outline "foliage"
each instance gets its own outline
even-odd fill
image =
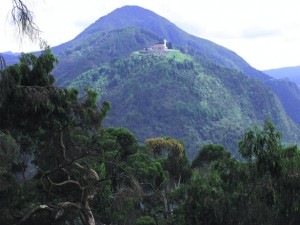
[[[275,130],[274,126],[270,120],[266,120],[263,129],[255,127],[246,132],[239,144],[241,154],[245,157],[244,162],[240,162],[235,159],[226,157],[221,157],[212,163],[205,172],[201,174],[199,170],[195,170],[192,178],[192,182],[188,189],[188,198],[185,204],[185,224],[278,224],[297,223],[299,220],[299,215],[294,211],[298,197],[294,191],[298,184],[298,178],[300,177],[293,172],[296,167],[295,161],[299,156],[299,150],[294,146],[283,148],[280,139],[280,134]],[[293,194],[293,200],[290,198]]]
[[[96,94],[88,90],[88,98],[82,102],[78,101],[76,90],[59,89],[52,86],[54,82],[53,76],[50,74],[56,60],[50,50],[46,49],[39,57],[32,54],[23,54],[20,59],[20,63],[6,68],[1,74],[0,84],[1,88],[1,96],[0,113],[2,119],[0,123],[1,135],[1,156],[8,161],[1,161],[1,181],[4,182],[2,192],[6,191],[11,200],[5,207],[12,213],[7,213],[4,220],[9,221],[14,219],[16,214],[20,216],[18,224],[39,223],[47,217],[50,225],[54,220],[58,224],[78,220],[80,214],[85,224],[93,224],[94,218],[90,210],[90,202],[94,197],[94,193],[97,189],[94,185],[99,179],[98,174],[92,169],[85,166],[91,160],[89,157],[97,158],[100,150],[94,140],[101,131],[102,119],[109,107],[105,102],[101,110],[97,110],[95,102]],[[20,179],[20,183],[16,190],[20,199],[14,197],[14,191],[11,187],[16,179]],[[15,168],[20,167],[17,171],[13,171],[12,164],[16,164]],[[23,174],[22,178],[18,175],[19,169]],[[73,211],[74,217],[69,216]],[[4,135],[3,131],[9,133]]]
[[[192,162],[192,168],[199,167],[203,167],[206,165],[210,165],[211,162],[216,161],[223,159],[230,158],[231,156],[230,152],[226,151],[222,145],[211,144],[207,144],[202,147],[198,153],[198,154]]]
[[[136,219],[136,224],[139,225],[155,225],[156,223],[154,218],[147,216],[142,216]]]
[[[195,157],[198,149],[205,144],[210,143],[222,144],[227,149],[232,151],[233,155],[238,156],[237,143],[243,133],[253,124],[262,124],[267,117],[273,118],[276,124],[285,135],[284,141],[297,142],[296,134],[299,130],[291,121],[287,119],[276,97],[261,83],[247,77],[242,73],[197,60],[178,51],[172,50],[165,55],[155,54],[147,54],[140,52],[136,52],[127,57],[114,60],[110,63],[82,74],[75,79],[71,86],[79,89],[87,86],[95,91],[101,91],[99,101],[107,100],[111,102],[112,108],[105,123],[108,126],[118,127],[125,126],[136,135],[138,140],[144,140],[153,137],[169,135],[183,141],[187,149],[187,154],[190,159]]]
[[[207,144],[202,147],[191,166],[187,158],[185,147],[182,141],[169,137],[154,137],[146,139],[144,144],[139,144],[133,133],[125,128],[104,128],[103,121],[110,107],[109,102],[103,102],[101,110],[97,108],[97,94],[91,89],[85,88],[86,95],[79,101],[77,89],[60,89],[52,86],[51,71],[56,60],[50,51],[44,51],[42,56],[26,55],[21,56],[20,64],[8,67],[1,72],[0,87],[0,114],[2,119],[0,125],[0,224],[64,224],[93,225],[97,223],[118,224],[206,224],[210,225],[261,224],[298,224],[300,220],[299,210],[300,154],[296,146],[284,146],[281,142],[281,135],[270,120],[265,121],[263,127],[256,126],[246,131],[239,142],[240,161],[235,158],[220,144]],[[137,53],[131,61],[115,61],[114,72],[123,71],[123,75],[130,79],[135,70],[135,66],[144,56]],[[183,71],[198,67],[195,62],[167,59]],[[106,67],[107,80],[111,79],[111,68]],[[150,60],[156,60],[162,56],[149,55]],[[126,63],[128,71],[123,70]]]

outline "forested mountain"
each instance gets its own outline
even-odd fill
[[[101,18],[87,28],[73,40],[57,47],[53,48],[53,52],[61,58],[65,58],[67,49],[72,52],[76,52],[84,55],[87,53],[86,48],[96,48],[94,52],[100,53],[102,55],[91,61],[95,61],[102,60],[102,57],[107,57],[114,58],[119,55],[104,56],[105,50],[96,46],[90,45],[92,39],[102,39],[104,34],[121,28],[132,27],[142,28],[144,30],[151,31],[155,36],[155,42],[157,38],[166,39],[174,45],[186,52],[195,56],[199,59],[215,63],[222,66],[239,70],[252,77],[258,77],[261,79],[268,79],[266,75],[254,69],[244,60],[234,52],[208,40],[191,35],[177,27],[175,24],[149,10],[136,6],[125,6],[115,10],[109,14]],[[120,51],[124,53],[124,49],[126,49],[128,54],[142,46],[144,47],[148,47],[147,42],[139,42],[140,46],[135,46],[132,41],[123,39],[122,35],[117,35],[119,40],[113,39],[111,43],[106,43],[105,47],[109,49],[111,44],[115,41],[117,46],[112,46],[116,54]],[[60,72],[54,71],[58,79],[58,84],[60,84],[60,76],[65,75]],[[57,65],[57,71],[60,67],[64,67],[64,62]],[[73,57],[67,57],[69,61],[73,62]],[[118,41],[120,43],[122,40],[122,45],[118,45]],[[76,45],[77,49],[73,49]]]
[[[51,48],[59,61],[53,72],[56,79],[56,85],[62,87],[72,86],[81,88],[88,86],[95,89],[100,95],[102,100],[108,100],[112,102],[112,109],[106,123],[108,125],[129,127],[141,141],[150,136],[168,135],[183,139],[186,143],[190,157],[194,156],[200,146],[207,142],[221,143],[231,150],[237,149],[236,142],[245,129],[252,124],[260,123],[270,115],[280,130],[285,131],[285,140],[294,142],[298,142],[297,127],[288,117],[300,125],[300,120],[297,116],[300,112],[300,95],[297,87],[274,79],[253,68],[234,52],[207,40],[193,36],[180,29],[166,19],[146,9],[135,6],[125,6],[114,11],[106,16],[102,17],[72,40],[59,46]],[[180,50],[176,56],[171,56],[186,59],[179,61],[168,56],[162,59],[154,55],[147,57],[140,55],[132,54],[163,40],[165,37],[174,48]],[[274,95],[265,85],[270,87],[277,96],[279,100]],[[262,81],[264,85],[252,78]]]
[[[230,50],[216,44],[208,40],[193,36],[182,30],[166,19],[146,9],[136,6],[126,6],[115,10],[106,16],[102,17],[93,24],[87,28],[73,40],[57,47],[53,48],[54,53],[57,55],[61,62],[57,67],[54,73],[57,79],[57,85],[61,86],[66,85],[82,72],[100,65],[120,56],[128,55],[132,52],[148,46],[152,43],[164,38],[171,42],[176,48],[180,49],[184,52],[188,53],[201,60],[217,64],[224,67],[238,70],[263,82],[272,89],[279,99],[285,109],[287,114],[291,118],[299,125],[300,121],[297,115],[300,114],[300,95],[292,89],[284,82],[279,82],[252,67],[238,55]],[[143,35],[137,35],[139,40],[128,37],[129,33],[125,34],[120,33],[117,35],[119,28],[130,27],[142,28]],[[152,34],[145,35],[145,32],[152,32]],[[290,102],[286,99],[294,99]]]
[[[141,28],[145,31],[152,31],[155,37],[150,38],[156,40],[165,38],[169,41],[176,47],[184,52],[192,55],[202,61],[210,62],[228,68],[235,69],[244,73],[248,76],[255,78],[263,82],[274,91],[282,104],[288,116],[294,120],[300,126],[300,120],[298,116],[300,113],[300,98],[299,89],[295,92],[294,88],[288,88],[292,85],[281,81],[279,82],[252,67],[242,58],[232,51],[214,43],[208,40],[193,36],[182,30],[166,19],[146,9],[136,6],[124,6],[101,18],[87,28],[73,40],[55,48],[52,49],[62,61],[54,72],[58,80],[57,84],[62,85],[66,84],[79,74],[82,70],[87,68],[88,66],[93,67],[118,56],[129,54],[133,51],[137,50],[141,47],[148,47],[149,40],[142,40],[146,37],[141,37],[137,40],[128,38],[125,40],[122,35],[118,35],[117,41],[114,36],[113,40],[106,44],[104,49],[97,46],[87,44],[92,41],[90,39],[103,41],[103,31],[107,36],[111,31],[115,34],[115,30],[126,27],[136,27]],[[83,63],[78,63],[78,57],[84,58]],[[74,52],[68,58],[68,52]],[[76,67],[76,71],[72,69]]]
[[[136,52],[127,57],[121,58],[103,66],[95,68],[81,74],[69,86],[82,90],[88,86],[100,94],[100,101],[107,100],[113,105],[105,124],[116,127],[123,126],[129,128],[141,141],[154,136],[169,136],[177,138],[183,141],[187,148],[188,155],[193,158],[201,145],[208,143],[218,143],[233,151],[237,151],[237,142],[246,129],[256,123],[261,123],[270,116],[283,132],[290,135],[284,137],[292,141],[297,139],[298,128],[287,117],[280,103],[274,94],[260,82],[246,76],[240,72],[213,64],[193,59],[192,57],[175,50],[171,50],[164,54]]]

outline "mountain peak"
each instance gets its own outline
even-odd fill
[[[163,24],[172,24],[172,26],[177,27],[166,19],[151,11],[142,7],[134,5],[127,5],[116,9],[107,15],[100,18],[87,28],[80,34],[75,38],[82,38],[92,34],[96,32],[103,31],[107,32],[116,29],[133,26],[156,31],[159,35],[162,29],[159,27]]]
[[[106,32],[127,27],[138,27],[152,32],[156,34],[161,38],[166,38],[168,41],[177,46],[187,46],[197,51],[205,59],[223,66],[240,70],[246,73],[249,71],[255,72],[251,76],[262,76],[259,72],[254,70],[249,64],[234,52],[227,49],[208,40],[188,34],[188,33],[178,27],[167,19],[147,9],[137,6],[128,5],[116,9],[107,15],[100,18],[87,28],[75,38],[81,40],[100,31]]]
[[[121,13],[145,13],[156,14],[151,11],[145,8],[135,5],[125,5],[127,6],[123,6],[114,10],[113,12],[112,10],[112,13],[116,12]]]

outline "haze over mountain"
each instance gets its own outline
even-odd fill
[[[300,66],[295,66],[293,67],[288,67],[273,69],[262,71],[265,73],[277,79],[286,79],[286,78],[293,82],[295,82],[299,87],[300,83]]]
[[[107,100],[111,102],[112,108],[107,121],[107,125],[128,127],[142,142],[145,138],[156,136],[172,136],[183,140],[187,146],[190,157],[193,157],[201,145],[208,142],[220,143],[230,150],[237,150],[236,142],[247,128],[254,124],[260,123],[267,118],[271,117],[280,130],[284,132],[286,141],[293,142],[299,142],[299,134],[300,93],[298,87],[292,83],[275,79],[250,66],[246,61],[232,51],[207,40],[188,34],[166,19],[146,9],[136,6],[124,6],[99,19],[71,41],[51,49],[59,59],[59,63],[54,71],[58,86],[68,86],[82,89],[87,85],[98,92],[100,96],[100,101]],[[163,40],[167,39],[172,46],[179,51],[170,51],[163,55],[157,54],[143,54],[139,51]]]

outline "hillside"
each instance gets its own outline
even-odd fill
[[[130,27],[126,29],[118,29],[107,32],[101,31],[87,36],[83,39],[75,39],[72,41],[61,46],[55,47],[52,50],[56,56],[61,60],[54,71],[57,81],[57,86],[66,86],[81,73],[120,57],[127,55],[132,52],[142,49],[159,41],[160,39],[157,35],[149,31],[140,28]]]
[[[140,141],[155,136],[170,136],[180,139],[185,143],[189,157],[192,158],[203,144],[212,142],[222,144],[227,148],[235,152],[237,148],[237,141],[248,127],[254,124],[263,122],[267,117],[271,117],[284,133],[288,134],[284,140],[296,140],[295,133],[299,131],[286,116],[279,102],[273,93],[261,83],[235,70],[227,69],[210,63],[198,61],[189,56],[176,51],[171,51],[167,55],[134,53],[127,57],[116,60],[110,63],[83,73],[74,80],[70,86],[82,89],[87,86],[100,93],[100,101],[107,100],[111,103],[112,107],[105,124],[116,127],[127,127],[135,134]]]
[[[281,81],[274,81],[274,79],[250,66],[245,60],[232,51],[205,39],[193,36],[182,30],[166,19],[146,9],[136,6],[125,6],[116,10],[101,18],[87,28],[73,40],[62,45],[55,47],[53,50],[60,60],[54,73],[57,79],[57,85],[61,86],[65,86],[69,83],[81,73],[90,69],[101,65],[117,58],[128,55],[132,52],[145,48],[158,41],[165,38],[176,48],[195,57],[199,60],[219,65],[219,66],[237,70],[242,72],[248,76],[259,80],[272,89],[277,96],[286,111],[287,115],[300,125],[300,119],[296,116],[300,114],[300,90],[295,90],[288,88],[290,85]],[[134,28],[141,31],[135,34]]]

